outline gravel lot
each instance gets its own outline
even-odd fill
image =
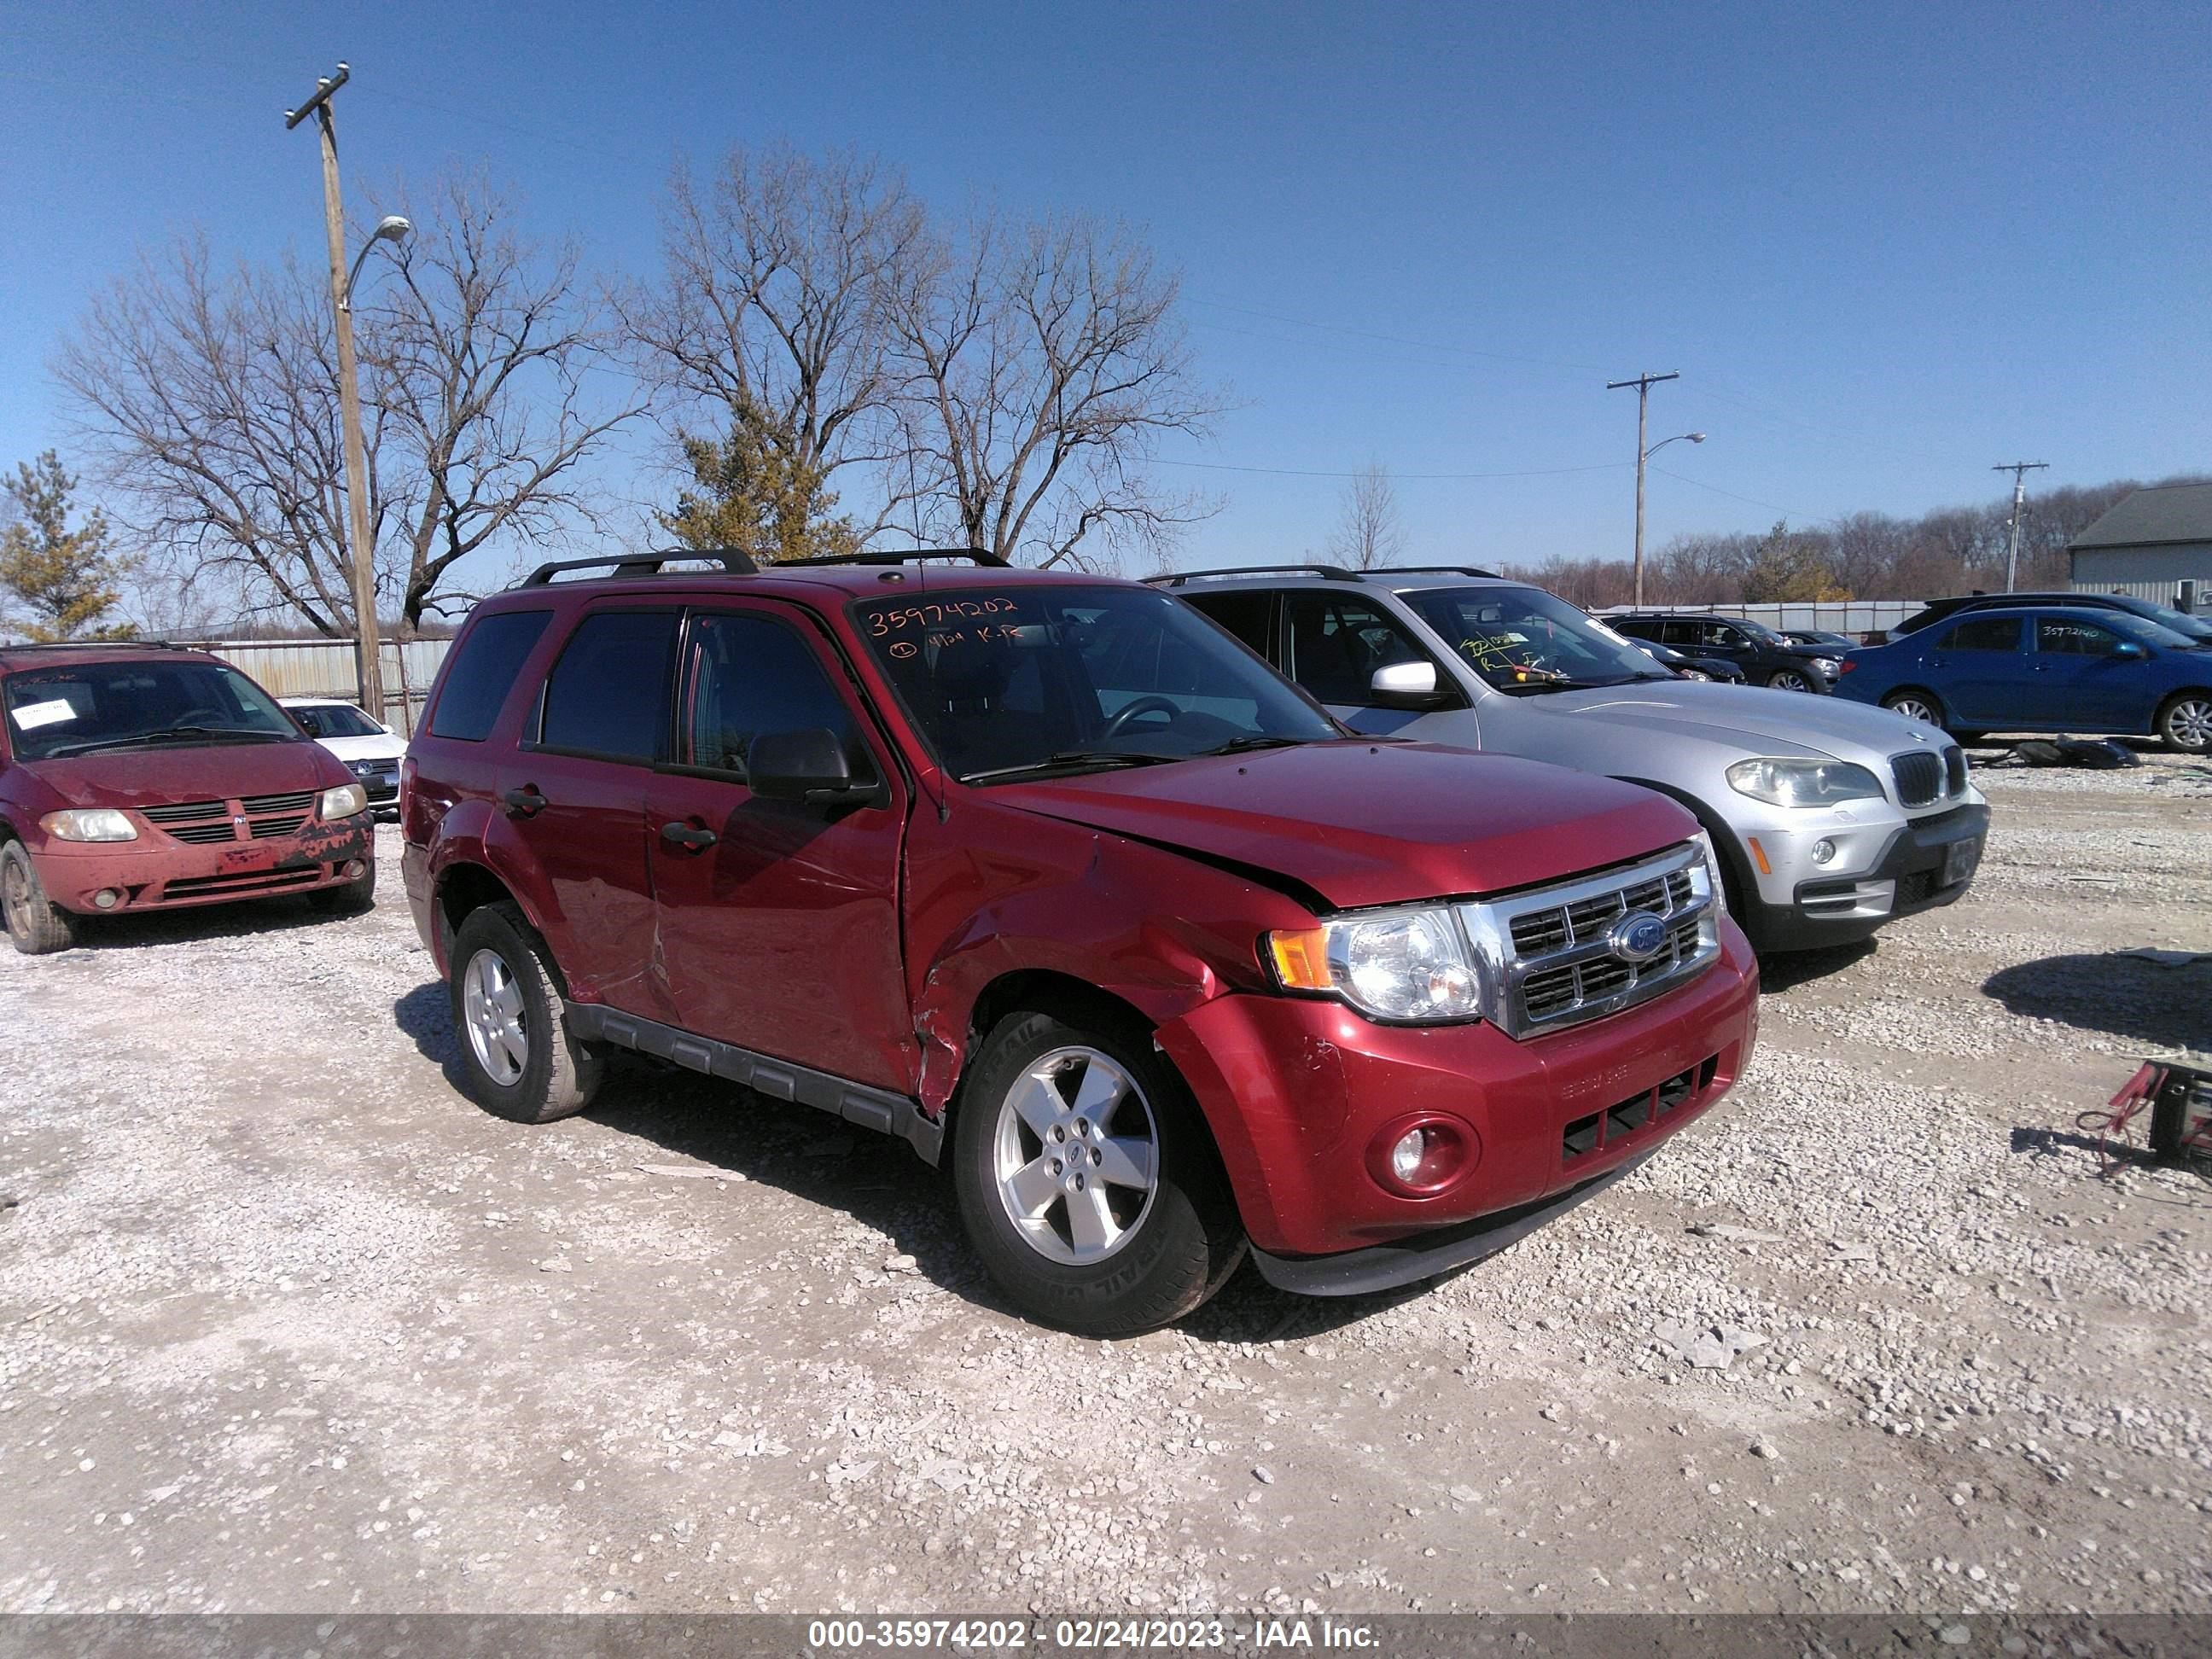
[[[493,1121],[454,1092],[447,1002],[407,920],[388,830],[382,907],[342,923],[282,907],[156,920],[54,959],[1,956],[0,1395],[0,1609],[180,1611],[717,1609],[2212,1610],[2212,1185],[2132,1164],[2109,1179],[2074,1115],[2108,1097],[2144,1053],[2212,1055],[2212,961],[2167,964],[2128,951],[2212,951],[2212,764],[2156,757],[2121,774],[1984,772],[1996,822],[1978,889],[1962,904],[1892,927],[1875,948],[1771,967],[1759,1060],[1735,1096],[1631,1181],[1504,1255],[1414,1295],[1340,1304],[1285,1297],[1246,1273],[1187,1328],[1115,1346],[1062,1337],[1008,1317],[971,1269],[940,1182],[901,1146],[688,1077],[629,1068],[592,1115],[533,1132]],[[1723,1369],[1686,1364],[1675,1345],[1736,1355]]]

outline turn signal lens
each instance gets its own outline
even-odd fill
[[[1273,932],[1267,937],[1278,982],[1285,990],[1326,992],[1333,988],[1327,961],[1325,929]]]

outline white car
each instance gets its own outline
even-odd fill
[[[331,698],[284,698],[279,700],[317,742],[348,767],[367,793],[372,811],[396,810],[399,767],[406,750],[406,742],[352,702]]]

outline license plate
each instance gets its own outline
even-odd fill
[[[1947,887],[1966,880],[1972,877],[1978,867],[1984,841],[1978,836],[1952,842],[1946,848],[1941,884]]]

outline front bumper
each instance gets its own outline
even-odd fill
[[[1900,821],[1893,807],[1881,825],[1856,825],[1844,834],[1799,825],[1780,834],[1759,833],[1773,872],[1758,881],[1759,899],[1746,920],[1747,931],[1762,950],[1813,950],[1863,939],[1893,919],[1953,902],[1967,890],[1978,864],[1978,845],[1986,836],[1990,807],[1978,796],[1944,811]],[[1838,842],[1839,854],[1825,868],[1811,862],[1809,847],[1825,833]],[[1952,847],[1976,842],[1971,853],[1951,854]]]
[[[1568,1196],[1645,1154],[1720,1097],[1747,1064],[1756,1032],[1757,966],[1742,934],[1724,921],[1722,956],[1691,985],[1623,1012],[1520,1042],[1486,1023],[1425,1027],[1379,1025],[1334,1002],[1251,994],[1224,995],[1160,1028],[1156,1039],[1192,1089],[1212,1130],[1263,1272],[1323,1293],[1381,1287],[1366,1267],[1346,1260],[1337,1272],[1292,1261],[1398,1245],[1382,1262],[1405,1270],[1386,1282],[1405,1282],[1455,1265],[1402,1245],[1429,1241],[1447,1255],[1462,1241],[1446,1231]],[[1474,1155],[1454,1183],[1431,1196],[1413,1197],[1385,1188],[1371,1171],[1376,1139],[1418,1115],[1452,1119],[1471,1139]]]
[[[310,823],[294,836],[189,844],[142,828],[138,842],[113,843],[70,843],[49,838],[33,852],[34,867],[49,898],[65,910],[90,915],[118,915],[311,891],[356,880],[374,859],[373,830],[366,813],[332,823]],[[114,896],[108,905],[96,902],[102,892]]]

